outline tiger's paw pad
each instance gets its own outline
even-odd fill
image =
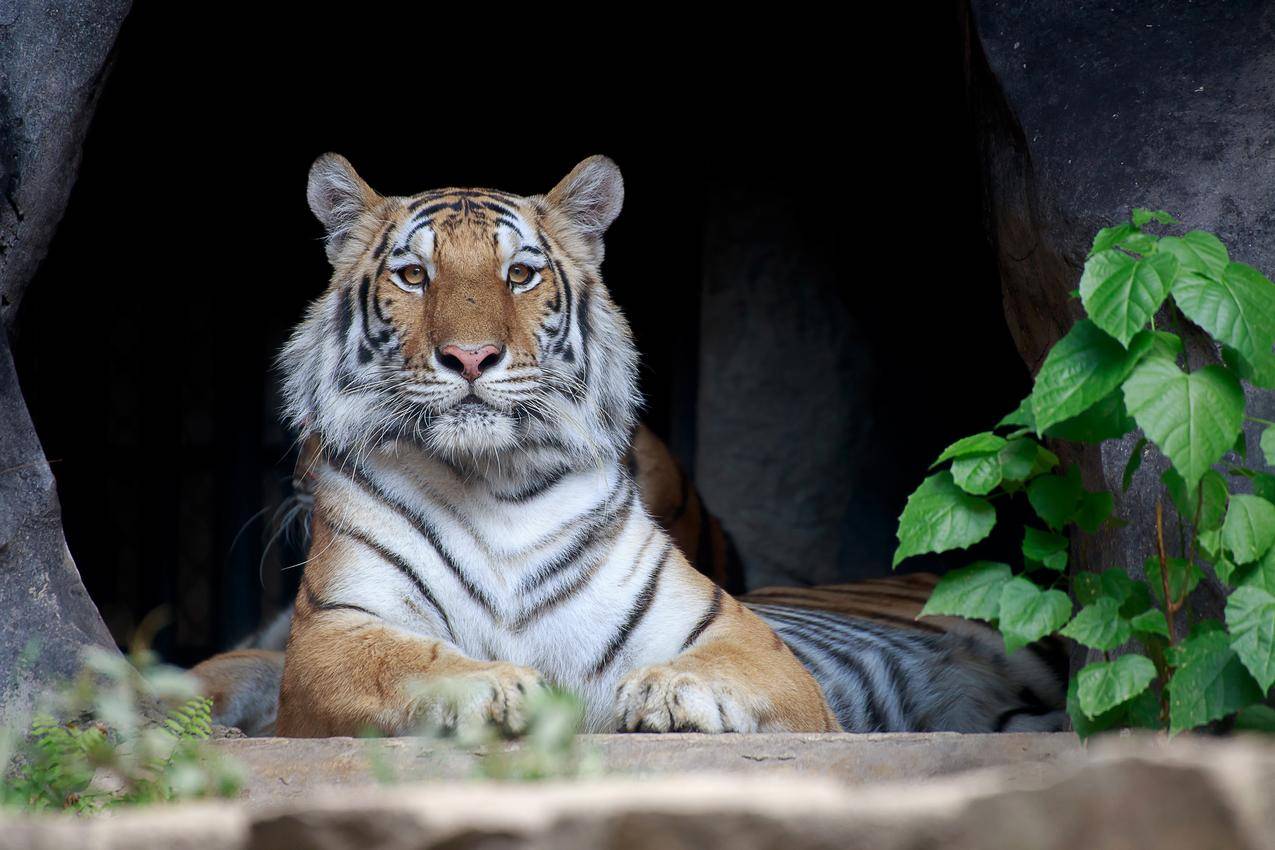
[[[492,724],[508,734],[520,735],[528,729],[530,699],[548,688],[543,678],[535,669],[505,663],[495,663],[487,667],[464,675],[431,681],[421,686],[411,708],[418,726],[429,732],[448,733]]]
[[[663,665],[657,665],[636,670],[621,681],[617,689],[616,715],[618,730],[630,732],[756,732],[759,727],[758,719],[739,691],[728,683]]]

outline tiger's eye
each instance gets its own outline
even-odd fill
[[[507,279],[510,284],[516,286],[523,285],[529,282],[533,276],[533,272],[527,265],[520,263],[514,263],[509,269]]]
[[[416,264],[412,264],[399,269],[398,274],[403,283],[410,286],[419,286],[425,283],[427,279],[427,275],[425,269],[420,265]]]

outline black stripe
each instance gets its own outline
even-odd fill
[[[566,570],[606,531],[611,531],[613,537],[618,531],[617,526],[622,527],[631,513],[636,496],[636,491],[630,491],[625,495],[623,504],[617,509],[612,507],[627,482],[622,476],[615,486],[600,503],[572,522],[585,522],[576,535],[574,542],[555,557],[542,566],[537,572],[523,581],[520,589],[523,594],[533,592]]]
[[[346,603],[325,602],[320,600],[314,593],[306,577],[302,577],[301,588],[310,606],[316,610],[327,611],[351,611],[361,613],[377,619],[383,619],[368,609],[357,605]]]
[[[393,225],[389,224],[386,228],[379,243],[372,256],[373,259],[379,259],[385,252],[389,243],[390,236],[393,230]]]
[[[804,620],[795,618],[789,622],[803,622],[808,629],[798,633],[809,639],[810,629],[828,641],[841,640],[853,644],[845,649],[854,652],[859,656],[878,655],[885,674],[889,690],[899,695],[901,720],[905,729],[884,731],[906,731],[914,726],[910,721],[911,714],[915,712],[915,701],[906,686],[907,676],[901,669],[895,657],[896,652],[905,654],[918,651],[917,647],[901,647],[888,640],[885,636],[846,621]],[[880,639],[884,645],[862,638],[865,634]],[[877,695],[875,691],[869,691],[869,699]],[[842,657],[849,659],[848,655],[842,652]],[[865,668],[864,677],[869,676]]]
[[[446,628],[448,640],[455,643],[456,641],[451,622],[441,605],[415,570],[408,562],[396,553],[369,538],[357,529],[334,523],[329,516],[324,515],[323,520],[334,533],[354,540],[374,552],[385,561],[393,566],[409,580],[424,599],[434,608]]]
[[[712,598],[709,607],[687,636],[681,648],[683,652],[691,647],[702,634],[715,620],[720,615],[723,592],[721,586],[715,586]]]
[[[795,618],[788,623],[794,626],[795,636],[812,644],[842,663],[862,684],[862,689],[865,699],[868,721],[872,728],[858,731],[881,731],[887,728],[887,715],[880,703],[873,686],[873,680],[860,660],[832,642],[829,638],[834,637],[842,638],[853,637],[853,629],[847,629],[845,633],[829,632],[813,623],[805,622],[806,629],[801,628],[802,620]],[[783,631],[776,629],[780,636],[784,637]]]
[[[492,495],[499,501],[510,503],[520,503],[528,501],[550,489],[560,482],[573,470],[569,467],[562,467],[553,471],[544,477],[511,494],[504,494],[493,491]]]
[[[494,606],[490,599],[476,587],[455,561],[448,550],[443,546],[436,530],[418,514],[387,493],[351,463],[342,462],[340,468],[352,481],[404,518],[429,544],[445,566],[470,597],[484,609],[489,615],[495,618]]]
[[[581,570],[575,580],[560,588],[544,600],[535,608],[525,612],[513,623],[511,628],[516,632],[524,629],[528,625],[544,616],[548,612],[560,606],[573,597],[589,584],[601,565],[606,561],[606,552],[592,560],[585,569]]]
[[[338,301],[338,339],[344,344],[347,338],[352,322],[350,287],[343,287],[340,291]]]
[[[592,672],[593,678],[601,675],[611,664],[648,611],[655,597],[657,585],[672,547],[670,543],[665,549],[661,558],[637,597],[628,617],[608,644]]]

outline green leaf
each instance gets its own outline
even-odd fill
[[[1275,354],[1256,352],[1248,357],[1243,356],[1231,346],[1222,345],[1223,359],[1227,367],[1231,369],[1244,380],[1255,386],[1270,389],[1275,389]]]
[[[1231,645],[1244,665],[1265,693],[1275,682],[1275,596],[1265,590],[1251,586],[1238,588],[1228,597],[1225,612],[1226,622],[1232,637]]]
[[[1257,496],[1238,494],[1231,497],[1222,528],[1222,542],[1238,563],[1248,563],[1262,557],[1275,543],[1275,505]]]
[[[1038,434],[1053,425],[1079,415],[1117,389],[1140,359],[1151,349],[1154,339],[1150,334],[1140,335],[1129,350],[1088,319],[1076,323],[1067,334],[1052,347],[1037,375],[1030,400]]]
[[[1141,232],[1137,232],[1124,238],[1118,243],[1118,247],[1134,253],[1146,255],[1155,251],[1156,245],[1158,238],[1150,234]],[[1176,259],[1174,263],[1176,266]]]
[[[1232,452],[1234,453],[1243,461],[1247,461],[1247,444],[1246,435],[1242,429],[1237,437],[1235,443],[1232,448]]]
[[[909,498],[900,517],[898,532],[899,545],[892,561],[894,566],[911,555],[965,548],[987,537],[996,522],[995,508],[985,500],[967,494],[954,483],[950,472],[944,471],[929,476]]]
[[[1100,443],[1112,439],[1116,439],[1134,430],[1136,424],[1126,411],[1122,391],[1116,390],[1094,404],[1081,414],[1053,425],[1044,432],[1046,436],[1076,442]]]
[[[1108,249],[1088,257],[1080,282],[1081,300],[1093,323],[1126,347],[1138,332],[1142,330],[1163,302],[1177,272],[1178,262],[1171,253],[1156,253],[1138,260],[1117,249]],[[1152,238],[1147,245],[1136,244],[1133,250],[1149,250],[1155,245]]]
[[[920,615],[949,615],[991,621],[996,620],[999,614],[1000,598],[1003,587],[1012,577],[1011,567],[1002,563],[979,561],[966,567],[948,572],[938,581]]]
[[[1134,208],[1132,211],[1131,220],[1134,225],[1139,228],[1143,227],[1152,221],[1167,225],[1177,223],[1177,221],[1172,215],[1165,211],[1161,210],[1151,210],[1143,208]]]
[[[1173,285],[1173,298],[1184,315],[1208,332],[1219,342],[1232,347],[1251,365],[1259,365],[1270,355],[1275,339],[1275,286],[1253,267],[1231,262],[1220,276],[1189,274],[1180,276]]]
[[[1031,399],[1030,395],[1019,404],[1015,410],[1005,416],[997,423],[996,428],[1013,427],[1028,427],[1035,431],[1035,422],[1031,404]]]
[[[1253,493],[1269,501],[1275,503],[1275,476],[1263,473],[1255,475],[1252,479]]]
[[[1168,458],[1190,487],[1194,487],[1203,475],[1231,447],[1242,425],[1244,410],[1243,391],[1231,373],[1218,366],[1208,366],[1189,374],[1182,372],[1173,362],[1155,355],[1144,360],[1135,367],[1123,386],[1126,406],[1144,432]]]
[[[990,432],[983,432],[963,438],[948,446],[934,463],[931,468],[945,461],[955,458],[993,454],[1000,450],[1006,443],[1005,439]]]
[[[1000,601],[999,626],[1005,641],[1006,652],[1010,653],[1059,629],[1071,617],[1072,603],[1065,593],[1057,590],[1041,590],[1030,580],[1021,576],[1012,579],[1003,585]]]
[[[1194,590],[1204,575],[1197,565],[1180,557],[1170,556],[1165,560],[1168,573],[1169,592],[1175,604]],[[1148,585],[1152,594],[1161,605],[1165,604],[1163,581],[1158,557],[1154,556],[1145,559],[1144,568]]]
[[[1180,237],[1165,237],[1160,239],[1157,247],[1159,251],[1171,254],[1176,258],[1182,271],[1221,278],[1229,262],[1228,250],[1213,234],[1201,231],[1192,231]]]
[[[1030,563],[1040,565],[1049,569],[1061,572],[1065,569],[1068,558],[1068,540],[1064,536],[1030,527],[1026,527],[1022,550],[1025,559]]]
[[[1112,512],[1114,503],[1112,495],[1105,491],[1090,493],[1085,493],[1076,512],[1074,520],[1079,527],[1089,534],[1096,533]]]
[[[1221,631],[1207,631],[1188,639],[1171,657],[1177,668],[1169,684],[1170,706],[1170,727],[1173,734],[1219,719],[1260,700],[1263,694],[1230,645],[1230,636]]]
[[[1151,596],[1145,583],[1131,578],[1122,570],[1117,568],[1110,568],[1099,574],[1087,572],[1078,573],[1074,578],[1074,587],[1078,600],[1084,605],[1092,604],[1103,596],[1109,596],[1121,602],[1121,615],[1127,617],[1145,610],[1151,605]]]
[[[959,457],[953,461],[951,468],[953,479],[960,488],[973,495],[986,495],[1002,482],[1001,466],[997,455],[987,455]]]
[[[1275,426],[1269,426],[1262,431],[1259,444],[1266,463],[1269,466],[1275,467]]]
[[[1087,717],[1081,709],[1077,692],[1079,682],[1075,676],[1069,680],[1066,698],[1066,709],[1069,716],[1074,730],[1082,741],[1100,732],[1105,731],[1122,724],[1124,719],[1124,711],[1118,707],[1093,718]]]
[[[1224,555],[1212,557],[1212,564],[1216,575],[1219,581],[1228,586],[1232,585],[1233,579],[1238,568],[1228,557]],[[1200,549],[1204,549],[1203,544]]]
[[[1111,597],[1104,596],[1081,609],[1069,623],[1061,629],[1061,634],[1086,646],[1102,650],[1114,650],[1129,640],[1132,633],[1131,622],[1119,615],[1120,601]]]
[[[1019,439],[1008,442],[998,453],[998,458],[1003,479],[1009,481],[1024,481],[1031,477],[1034,472],[1039,450],[1039,446],[1033,441],[1026,439]]]
[[[1189,523],[1195,521],[1197,509],[1199,510],[1199,529],[1205,531],[1220,528],[1226,511],[1229,495],[1225,480],[1220,474],[1212,470],[1205,473],[1197,487],[1188,488],[1185,481],[1176,470],[1169,467],[1162,476],[1162,480],[1180,518]],[[1201,501],[1200,491],[1204,493]]]
[[[1100,229],[1093,240],[1089,258],[1113,248],[1123,240],[1138,232],[1138,227],[1129,222],[1124,222],[1114,226]]]
[[[1153,331],[1154,340],[1153,351],[1171,360],[1175,360],[1184,353],[1184,344],[1180,337],[1175,334],[1164,331]]]
[[[1144,450],[1148,443],[1148,440],[1141,436],[1131,451],[1129,459],[1125,467],[1122,477],[1122,492],[1127,492],[1132,482],[1134,476],[1141,466],[1144,454]]]
[[[1108,662],[1094,662],[1081,669],[1077,675],[1077,693],[1082,711],[1092,718],[1128,701],[1147,689],[1156,676],[1156,668],[1149,658],[1136,654],[1127,654]]]
[[[1035,478],[1028,486],[1028,499],[1036,513],[1054,530],[1060,530],[1072,519],[1080,505],[1080,501],[1084,494],[1078,467],[1074,466],[1069,467],[1064,475],[1050,474]]]
[[[1142,635],[1152,635],[1166,638],[1170,637],[1167,621],[1163,612],[1158,609],[1149,609],[1133,617],[1130,622],[1133,632]]]
[[[1239,587],[1253,587],[1263,589],[1275,596],[1275,547],[1271,548],[1257,563],[1243,566],[1236,571],[1234,577],[1234,586]]]
[[[1244,708],[1237,714],[1233,728],[1237,731],[1245,731],[1269,733],[1275,733],[1275,709],[1263,704],[1258,703]]]

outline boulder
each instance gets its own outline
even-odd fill
[[[78,669],[80,650],[86,643],[113,648],[115,644],[84,588],[63,536],[55,483],[18,385],[7,338],[24,292],[44,256],[63,212],[77,171],[83,139],[109,65],[110,52],[130,4],[127,0],[91,0],[70,4],[48,0],[0,3],[0,612],[0,725],[25,714],[42,688]]]
[[[1170,211],[1189,228],[1216,231],[1236,259],[1275,275],[1275,55],[1275,6],[1259,2],[1179,2],[1160,0],[1131,5],[1040,0],[968,0],[963,9],[967,95],[982,167],[986,226],[997,258],[1007,321],[1024,362],[1035,372],[1047,351],[1082,313],[1072,295],[1096,230],[1125,219],[1134,205]],[[1154,514],[1164,464],[1146,464],[1127,493],[1121,494],[1121,476],[1138,434],[1116,443],[1076,454],[1090,488],[1104,487],[1116,494],[1116,513],[1130,524],[1073,548],[1075,569],[1123,566],[1140,577],[1140,564],[1155,551]],[[1185,338],[1192,368],[1219,359],[1211,343],[1196,333]],[[1275,419],[1275,393],[1250,393],[1250,413]],[[1216,617],[1221,607],[1221,588],[1213,582],[1199,611]],[[1247,440],[1250,454],[1257,451],[1257,426],[1250,423]]]

